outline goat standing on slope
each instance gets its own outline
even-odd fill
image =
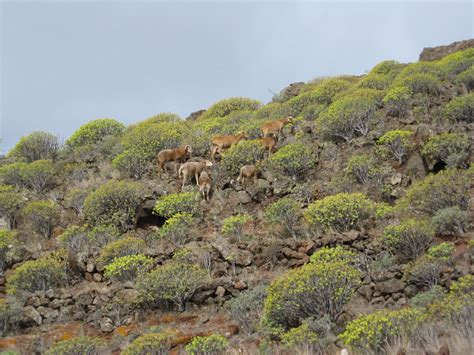
[[[165,163],[170,161],[174,161],[175,163],[180,162],[184,162],[192,151],[191,147],[189,145],[185,145],[177,148],[161,150],[157,155],[158,172],[165,171]],[[178,168],[176,164],[176,173],[178,172]]]
[[[201,194],[203,198],[206,202],[209,202],[210,198],[211,184],[211,180],[209,175],[206,171],[202,171],[198,178],[197,185]]]
[[[189,176],[194,174],[196,182],[198,183],[198,180],[201,173],[206,167],[210,167],[214,164],[208,160],[203,160],[205,161],[193,162],[187,162],[185,163],[179,168],[178,175],[181,179],[182,176],[182,189],[183,189],[187,180]]]

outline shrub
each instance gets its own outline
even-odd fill
[[[410,334],[415,331],[422,317],[422,311],[417,309],[406,308],[392,311],[387,310],[383,310],[367,315],[363,315],[356,319],[349,322],[344,332],[338,336],[346,345],[350,346],[353,350],[362,352],[367,351],[372,351],[376,353],[383,353],[384,347],[390,344],[400,336]]]
[[[444,242],[440,243],[440,244],[430,247],[427,253],[430,257],[437,258],[442,260],[449,261],[453,252],[455,248],[454,245]]]
[[[52,288],[64,285],[66,278],[66,264],[60,254],[50,254],[35,260],[27,261],[17,267],[7,279],[6,285],[8,294],[18,295],[25,291],[29,292],[33,292],[41,290],[45,291]]]
[[[423,308],[436,301],[440,300],[445,297],[446,292],[442,287],[438,285],[434,285],[427,291],[419,293],[417,295],[410,299],[409,304],[413,307]]]
[[[382,237],[384,242],[393,253],[399,256],[401,260],[406,261],[413,260],[425,252],[431,243],[434,234],[428,222],[415,219],[410,219],[397,225],[390,225],[385,228]]]
[[[308,91],[313,92],[319,97],[319,102],[321,103],[330,104],[335,96],[349,89],[354,78],[346,77],[341,76],[337,77],[322,78],[321,80],[317,80],[305,85],[301,90],[300,95]]]
[[[397,116],[403,116],[407,113],[409,108],[410,100],[413,94],[410,88],[406,86],[395,86],[390,89],[385,96],[383,100],[385,107],[390,115]]]
[[[250,335],[257,331],[262,312],[263,305],[266,294],[266,288],[262,286],[258,286],[254,288],[240,293],[235,297],[231,299],[229,309],[232,319],[238,322],[240,329],[244,331],[248,335]]]
[[[117,240],[106,245],[101,251],[100,256],[97,260],[97,262],[102,264],[107,265],[113,261],[114,259],[132,255],[136,255],[141,254],[144,250],[146,246],[144,241],[140,239],[132,237],[126,237]]]
[[[309,224],[321,227],[326,231],[331,228],[339,232],[343,232],[351,229],[360,227],[371,215],[373,211],[373,202],[361,193],[339,193],[339,194],[328,196],[309,205],[304,215]]]
[[[12,311],[9,303],[8,302],[5,298],[0,298],[0,337],[2,337],[7,332],[11,316],[12,316]]]
[[[414,134],[410,131],[404,130],[393,130],[387,132],[378,139],[377,144],[380,145],[380,152],[385,155],[386,154],[390,154],[400,162],[398,163],[402,165],[404,156],[406,155],[410,147],[412,134]]]
[[[439,65],[442,73],[449,79],[456,77],[456,75],[474,66],[474,52],[473,48],[469,48],[464,50],[455,52],[443,58],[439,61]]]
[[[54,179],[56,172],[55,166],[51,161],[43,160],[38,160],[26,165],[20,170],[20,174],[21,178],[26,186],[32,190],[37,193],[41,193],[45,192],[49,189],[54,185]]]
[[[160,333],[151,333],[142,335],[134,340],[131,344],[129,344],[122,354],[125,355],[146,355],[150,354],[157,355],[167,355],[172,347],[175,336],[176,338],[176,333],[168,330]]]
[[[433,286],[438,284],[441,276],[441,272],[444,262],[442,259],[433,257],[429,255],[423,255],[411,263],[405,271],[404,274],[404,278],[408,283],[413,284],[420,287],[425,287],[429,288]]]
[[[468,226],[469,222],[468,213],[462,210],[457,206],[440,209],[436,212],[432,219],[432,225],[436,233],[442,235],[450,235],[459,236],[463,235]]]
[[[181,120],[180,116],[178,114],[167,112],[163,113],[160,113],[150,117],[145,120],[140,122],[141,123],[153,123],[172,122],[180,122]]]
[[[459,84],[463,84],[468,90],[468,91],[472,91],[474,88],[474,66],[473,66],[468,69],[458,74],[455,80],[455,82]]]
[[[298,327],[290,329],[288,332],[284,333],[281,337],[281,341],[284,347],[285,348],[292,351],[298,350],[306,354],[320,354],[324,353],[321,348],[321,340],[319,335],[315,331],[311,329],[307,322],[305,322]]]
[[[87,250],[92,241],[89,237],[86,227],[76,226],[78,225],[74,225],[69,227],[60,235],[58,239],[60,246],[67,250],[72,256],[80,252]]]
[[[439,160],[445,163],[450,167],[458,167],[456,166],[464,167],[469,156],[469,150],[470,146],[469,139],[466,135],[462,134],[444,132],[438,135],[431,137],[421,150],[422,155],[433,161]],[[454,164],[454,166],[450,165]]]
[[[267,163],[270,168],[279,172],[290,175],[294,178],[301,178],[303,174],[315,166],[317,162],[317,157],[312,148],[309,146],[302,143],[292,143],[282,147],[268,159]]]
[[[139,275],[148,271],[153,265],[153,259],[142,254],[135,255],[129,255],[113,259],[112,262],[105,266],[104,276],[109,279],[116,281],[124,282],[129,281],[134,281]]]
[[[180,311],[184,311],[187,304],[198,288],[202,286],[207,280],[207,272],[199,266],[190,264],[179,260],[173,260],[163,265],[158,267],[150,272],[139,277],[136,289],[140,292],[140,302],[147,304],[159,304],[163,305],[172,304],[176,305]]]
[[[349,95],[340,98],[330,105],[326,112],[321,114],[317,122],[322,132],[326,135],[333,138],[341,138],[348,142],[350,142],[356,132],[364,136],[368,133],[370,123],[375,119],[377,106],[374,98],[370,96],[358,95]]]
[[[470,123],[474,122],[474,93],[472,93],[467,95],[461,96],[454,99],[447,104],[444,109],[444,114],[448,120],[458,123],[458,122],[463,121]]]
[[[466,210],[468,205],[468,191],[473,171],[469,170],[460,171],[456,169],[447,169],[435,175],[429,175],[423,180],[416,182],[407,189],[406,194],[402,199],[398,201],[397,206],[399,210],[409,214],[413,213],[424,214],[432,214],[439,210],[444,208],[458,206],[461,210]]]
[[[22,198],[21,194],[15,191],[12,186],[8,186],[0,185],[0,216],[6,220],[10,229],[15,228],[17,218],[19,213],[22,202]]]
[[[300,220],[302,216],[300,205],[296,201],[289,197],[284,197],[273,203],[266,208],[265,213],[265,217],[271,225],[279,225],[283,227],[295,240],[297,236],[297,229]]]
[[[273,102],[275,103],[270,103],[266,105],[262,106],[254,112],[253,119],[251,119],[259,122],[273,119],[278,118],[282,118],[290,115],[290,110],[287,105],[281,103],[277,103]]]
[[[355,178],[359,183],[364,184],[368,183],[370,179],[376,175],[377,170],[375,167],[374,162],[372,157],[366,154],[362,154],[360,155],[353,155],[348,161],[346,166],[345,171],[349,176]]]
[[[185,243],[188,237],[188,235],[193,223],[193,216],[189,213],[183,212],[178,212],[170,218],[166,220],[159,233],[161,237],[171,241],[176,247]]]
[[[96,144],[102,141],[109,136],[118,136],[122,134],[125,128],[123,124],[113,119],[107,118],[103,119],[98,119],[85,124],[75,131],[71,136],[66,142],[66,144],[73,148],[75,148],[89,144]]]
[[[2,276],[5,269],[10,258],[11,250],[13,245],[16,241],[16,232],[12,231],[0,230],[0,277]],[[1,328],[1,320],[0,322],[0,330]]]
[[[143,152],[144,158],[149,160],[153,159],[160,150],[179,146],[186,132],[186,127],[184,122],[169,122],[155,123],[145,122],[129,127],[122,137],[121,142],[126,149]]]
[[[358,263],[358,258],[357,254],[344,247],[340,246],[334,247],[324,247],[320,249],[316,252],[311,255],[310,260],[313,263],[343,262],[349,265],[356,266]]]
[[[94,227],[88,231],[88,238],[100,247],[102,247],[113,241],[117,240],[120,235],[120,231],[117,227],[105,225],[100,225]]]
[[[80,336],[71,339],[65,340],[58,342],[51,347],[45,354],[48,355],[72,355],[81,354],[94,355],[98,355],[102,354],[105,349],[106,344],[105,344],[104,340],[98,337],[86,336]]]
[[[258,141],[247,140],[249,141],[241,141],[237,144],[234,145],[226,151],[222,153],[221,165],[230,175],[234,175],[239,174],[240,168],[244,165],[250,164],[254,164],[260,160],[264,157],[264,148],[262,144]]]
[[[199,117],[199,120],[202,120],[213,117],[223,117],[228,115],[234,111],[241,111],[245,110],[254,111],[258,109],[261,104],[259,101],[248,98],[238,97],[231,98],[225,99],[214,104]]]
[[[303,320],[310,317],[319,318],[327,315],[331,321],[335,321],[342,311],[344,305],[350,300],[353,293],[360,283],[361,272],[346,262],[335,259],[335,260],[314,261],[299,268],[289,271],[282,276],[274,280],[268,288],[268,295],[265,301],[264,308],[263,321],[274,333],[280,333],[300,325]]]
[[[84,216],[94,225],[100,225],[102,224],[115,226],[122,231],[126,231],[134,226],[136,210],[141,202],[142,194],[142,185],[138,183],[125,181],[111,181],[104,184],[94,191],[89,194],[85,200],[84,205]]]
[[[438,95],[440,91],[442,85],[440,80],[434,75],[429,73],[416,73],[404,79],[401,84],[407,87],[414,93],[421,93],[431,95]]]
[[[21,174],[24,168],[28,164],[21,162],[16,162],[0,167],[0,174],[2,178],[4,184],[9,185],[20,187],[24,187],[25,182],[24,182]]]
[[[28,221],[34,231],[35,231],[47,238],[49,237],[51,233],[53,228],[59,223],[61,214],[60,209],[57,204],[51,201],[31,201],[26,204],[22,211],[22,215],[24,219]]]
[[[228,346],[228,340],[223,336],[214,334],[207,336],[198,336],[193,338],[191,342],[187,345],[185,349],[188,354],[193,355],[216,355],[225,353]]]
[[[162,196],[156,203],[153,212],[158,215],[169,218],[178,213],[188,213],[192,215],[197,212],[198,202],[200,199],[199,193],[193,191],[189,192],[185,192],[175,193],[167,195]]]
[[[77,214],[82,216],[83,212],[84,203],[86,198],[89,193],[90,192],[86,189],[82,188],[77,187],[79,188],[73,188],[68,190],[64,198],[64,207],[69,208],[74,210]]]
[[[136,148],[125,150],[125,151],[115,157],[112,162],[113,167],[119,170],[123,174],[128,177],[137,180],[141,179],[147,171],[148,167],[149,160],[145,152],[141,150]]]
[[[240,240],[244,233],[243,234],[244,227],[248,222],[252,221],[252,217],[246,214],[237,214],[237,215],[225,218],[223,221],[221,229],[222,233],[227,236],[233,236]]]
[[[319,118],[320,115],[327,109],[327,105],[323,104],[314,104],[309,106],[308,106],[302,111],[301,116],[307,121],[313,121]]]
[[[8,153],[7,155],[29,163],[37,160],[54,159],[56,156],[60,147],[59,137],[53,134],[41,131],[31,133],[30,135],[21,138],[18,142]]]

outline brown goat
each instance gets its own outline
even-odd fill
[[[254,184],[257,180],[257,169],[255,165],[245,165],[241,167],[239,177],[238,175],[237,182],[238,182],[242,183],[240,184],[244,184],[247,179],[253,178],[254,182]]]
[[[182,188],[184,188],[184,186],[187,180],[190,175],[194,174],[196,182],[198,183],[199,176],[204,169],[213,165],[209,160],[203,160],[205,161],[193,162],[187,162],[181,165],[179,169],[178,176],[181,177],[182,175]]]
[[[247,138],[244,132],[238,132],[238,134],[236,135],[219,135],[212,137],[211,159],[214,160],[214,157],[216,153],[220,153],[223,149],[227,149],[241,140]]]
[[[174,161],[175,163],[179,162],[183,162],[187,159],[185,158],[193,151],[189,145],[185,145],[177,148],[167,149],[161,150],[157,155],[158,172],[165,171],[165,163],[170,161]],[[176,173],[178,169],[176,165]]]
[[[263,137],[267,137],[271,134],[276,134],[277,137],[279,137],[284,126],[288,124],[293,123],[293,117],[291,116],[285,117],[287,118],[272,121],[264,123],[261,128],[262,134],[263,132]]]
[[[268,151],[268,156],[270,156],[275,150],[275,149],[277,142],[277,138],[275,137],[260,137],[262,138],[257,138],[256,140],[261,142],[265,150]]]
[[[206,171],[202,171],[198,178],[197,185],[201,194],[203,198],[206,202],[209,202],[210,198],[211,184],[211,180],[209,175]]]

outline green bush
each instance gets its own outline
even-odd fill
[[[285,333],[281,336],[281,340],[283,347],[291,351],[300,351],[305,354],[316,354],[323,353],[324,349],[321,349],[321,339],[317,332],[310,328],[307,322],[303,322],[303,324],[295,328],[290,329],[289,331]]]
[[[140,294],[140,300],[142,304],[161,305],[173,304],[178,307],[179,311],[184,311],[187,304],[198,288],[202,286],[207,281],[208,277],[207,272],[199,266],[190,264],[179,260],[173,260],[163,265],[158,267],[150,272],[139,277],[136,288]]]
[[[96,262],[106,265],[110,264],[115,259],[127,256],[140,254],[144,251],[146,246],[144,241],[140,239],[132,237],[124,237],[108,244],[102,249],[99,257]]]
[[[78,187],[76,188],[68,189],[64,198],[63,205],[65,208],[69,208],[75,211],[78,215],[83,216],[83,209],[85,200],[89,192],[88,190],[83,188]]]
[[[9,261],[12,248],[15,243],[17,243],[16,236],[16,232],[12,231],[0,230],[0,278],[3,274],[3,272],[7,266],[7,264]],[[0,330],[1,328],[1,320],[0,322]]]
[[[403,335],[409,335],[415,331],[423,318],[421,310],[409,308],[391,311],[389,310],[383,310],[367,315],[363,315],[356,319],[349,322],[344,332],[339,335],[339,338],[354,351],[363,352],[367,352],[384,353],[384,348],[388,346],[399,337]]]
[[[45,192],[54,186],[55,180],[56,169],[54,165],[51,161],[45,160],[37,160],[33,162],[26,165],[20,170],[20,174],[21,178],[26,186],[31,189],[35,192],[40,194]]]
[[[474,123],[474,93],[458,97],[450,101],[445,107],[443,112],[446,118],[451,121],[456,123],[464,121],[468,123]]]
[[[235,237],[240,241],[244,233],[244,226],[254,218],[246,214],[237,214],[237,215],[225,218],[222,223],[221,231],[224,235],[228,236]]]
[[[358,82],[358,86],[365,88],[380,90],[384,90],[388,88],[398,73],[403,69],[403,65],[395,61],[391,61],[387,60],[382,62],[378,64],[365,76]]]
[[[243,165],[254,164],[263,158],[265,153],[263,145],[259,141],[249,140],[247,141],[241,141],[237,144],[234,145],[226,151],[222,153],[221,165],[225,171],[232,175],[239,175],[240,169]]]
[[[366,154],[362,154],[358,155],[353,155],[348,161],[345,170],[346,174],[362,184],[366,184],[376,175],[377,171],[373,159],[370,155]]]
[[[307,121],[312,121],[317,120],[322,113],[327,109],[327,105],[323,104],[314,104],[309,106],[308,106],[301,112],[301,116]]]
[[[163,113],[160,113],[150,117],[145,120],[140,122],[141,123],[153,123],[172,122],[178,122],[182,121],[182,120],[178,114],[167,112]]]
[[[429,255],[424,255],[411,262],[408,266],[404,271],[404,280],[410,284],[417,285],[415,286],[429,288],[433,286],[438,284],[441,277],[441,273],[443,265],[445,265],[445,261],[442,259],[433,257]]]
[[[474,88],[474,66],[473,66],[468,69],[458,74],[455,80],[455,82],[459,84],[463,84],[468,90],[468,91],[472,91]]]
[[[227,339],[223,336],[215,334],[207,336],[200,336],[194,337],[190,343],[185,347],[186,352],[191,355],[213,355],[224,354],[229,345]]]
[[[265,210],[265,217],[269,224],[274,225],[278,225],[282,227],[296,240],[297,235],[297,231],[302,215],[301,209],[299,203],[289,197],[284,197],[269,205]]]
[[[443,242],[439,244],[431,247],[430,247],[427,253],[430,257],[437,258],[442,260],[449,261],[455,249],[454,245],[453,245],[449,243]]]
[[[317,123],[322,133],[331,138],[339,139],[343,139],[348,142],[351,141],[356,132],[364,136],[368,133],[370,124],[375,120],[377,107],[375,98],[370,95],[355,94],[341,97],[331,104],[324,113],[319,116]]]
[[[321,227],[324,230],[333,229],[339,232],[343,232],[355,228],[361,227],[366,220],[373,214],[373,202],[361,193],[339,193],[339,194],[328,196],[309,205],[304,214],[307,221],[310,225]]]
[[[176,246],[181,245],[185,243],[187,239],[192,226],[193,226],[193,218],[190,213],[182,212],[178,212],[168,219],[161,228],[159,232],[160,237],[169,240]]]
[[[119,170],[123,174],[127,177],[137,180],[141,179],[146,173],[148,168],[149,160],[145,152],[141,150],[136,148],[125,150],[125,151],[115,157],[112,161],[113,167]]]
[[[301,179],[305,173],[316,165],[317,161],[317,156],[312,147],[309,146],[302,143],[292,143],[282,147],[267,160],[268,167],[278,172],[289,175],[296,179]]]
[[[84,214],[86,219],[94,225],[107,225],[116,226],[119,230],[124,231],[132,228],[134,224],[136,215],[136,211],[141,201],[143,188],[141,184],[135,182],[121,181],[110,181],[100,186],[97,190],[90,193],[84,201]]]
[[[343,262],[349,265],[355,266],[360,262],[356,253],[344,247],[340,246],[334,247],[324,247],[312,254],[310,258],[310,262],[315,263]]]
[[[257,331],[262,312],[264,300],[266,296],[266,288],[262,286],[258,286],[254,288],[240,293],[235,297],[230,300],[229,311],[233,320],[237,321],[241,329],[248,335],[250,335]]]
[[[178,213],[188,213],[192,215],[197,212],[198,203],[200,199],[199,193],[192,191],[190,192],[185,192],[175,193],[167,195],[162,196],[156,203],[153,212],[158,215],[169,218]]]
[[[258,101],[253,99],[240,97],[235,97],[222,100],[218,102],[213,105],[200,116],[198,120],[204,120],[208,118],[215,117],[223,117],[228,115],[234,111],[241,111],[245,110],[254,111],[260,107],[261,103]]]
[[[34,231],[42,235],[47,238],[50,236],[53,229],[60,221],[61,212],[58,205],[51,201],[32,201],[27,203],[24,207],[22,211],[22,215],[25,220],[29,223]]]
[[[21,162],[17,162],[9,164],[0,167],[0,175],[2,178],[3,184],[15,186],[22,188],[25,184],[22,178],[21,174],[24,168],[28,164]]]
[[[422,155],[434,162],[439,160],[445,163],[450,167],[466,167],[466,162],[469,156],[470,145],[468,136],[464,134],[450,133],[445,132],[431,137],[421,150]]]
[[[12,315],[12,311],[9,302],[4,298],[0,298],[0,337],[2,337],[7,332]]]
[[[66,340],[61,341],[54,344],[45,354],[48,355],[75,355],[79,354],[90,355],[98,355],[102,354],[105,349],[106,344],[103,339],[99,337],[85,336],[79,336],[74,338]]]
[[[445,297],[446,292],[442,287],[438,285],[434,285],[428,290],[424,292],[419,293],[409,300],[410,306],[414,307],[423,308],[435,302],[440,300]]]
[[[59,151],[60,145],[59,137],[53,134],[41,131],[31,133],[30,135],[21,138],[15,146],[9,151],[7,155],[16,159],[30,163],[37,160],[54,159]]]
[[[351,87],[351,82],[354,81],[352,77],[347,77],[340,76],[336,77],[332,77],[322,78],[318,80],[314,80],[303,87],[300,92],[300,95],[309,92],[314,92],[319,98],[320,103],[330,104],[335,96],[347,90]]]
[[[67,145],[73,148],[75,148],[89,144],[95,144],[99,143],[109,136],[118,136],[122,134],[125,128],[123,124],[113,119],[107,118],[103,119],[98,119],[85,124],[75,131],[71,136],[66,142]]]
[[[21,194],[15,191],[13,187],[10,186],[0,185],[0,216],[6,220],[10,229],[14,228],[19,214],[22,203],[22,198]]]
[[[133,150],[143,152],[145,158],[149,160],[154,159],[156,155],[160,150],[179,146],[187,130],[186,126],[184,122],[163,122],[159,123],[145,122],[129,127],[122,137],[121,142],[124,147],[129,150]]]
[[[254,110],[253,120],[260,122],[263,122],[269,120],[286,117],[291,113],[287,105],[281,103],[277,103],[273,102],[275,103],[270,103],[261,107],[255,111]]]
[[[392,252],[400,257],[401,260],[406,261],[414,260],[425,252],[431,243],[434,235],[433,231],[427,221],[423,221],[416,219],[410,219],[397,225],[390,225],[385,228],[382,236],[383,241]]]
[[[332,253],[324,252],[325,256],[299,268],[291,270],[274,280],[268,288],[268,294],[264,305],[263,322],[272,332],[280,334],[300,325],[303,320],[312,317],[318,319],[327,315],[332,322],[341,314],[344,305],[350,300],[360,282],[361,272],[348,262],[335,258],[325,257]]]
[[[406,86],[397,86],[390,88],[384,98],[383,102],[388,113],[393,116],[404,116],[408,111],[411,99],[413,94],[410,88]]]
[[[72,225],[65,230],[58,238],[59,245],[69,251],[70,255],[74,255],[80,252],[87,250],[92,242],[90,238],[86,227],[76,226],[78,225]]]
[[[469,48],[464,50],[455,52],[439,60],[439,64],[441,72],[449,79],[453,79],[460,73],[474,66],[474,48]]]
[[[66,263],[60,254],[50,254],[35,260],[26,261],[14,270],[8,278],[6,283],[7,293],[17,296],[25,292],[34,292],[39,290],[46,291],[46,290],[64,285],[66,280]]]
[[[447,169],[435,175],[428,175],[425,179],[416,182],[408,188],[404,197],[397,202],[397,209],[403,213],[410,214],[414,213],[421,214],[432,214],[439,210],[444,208],[457,206],[463,210],[466,210],[468,205],[468,192],[474,169],[467,170]]]
[[[104,276],[109,279],[116,281],[124,282],[129,281],[134,281],[139,275],[148,271],[153,265],[153,259],[142,254],[135,255],[129,255],[113,259],[113,261],[105,266]]]
[[[411,142],[411,138],[413,134],[411,131],[403,130],[393,130],[387,132],[378,139],[377,143],[380,147],[379,146],[379,150],[382,155],[391,155],[398,160],[399,164],[403,164],[403,159],[408,152],[410,148]]]
[[[430,95],[438,95],[441,89],[442,85],[441,81],[434,75],[429,73],[417,73],[405,78],[402,82],[401,85],[409,88],[414,94],[420,93]]]
[[[430,74],[435,76],[439,78],[441,75],[441,70],[438,62],[432,61],[433,62],[422,61],[411,63],[403,68],[397,76],[394,81],[392,86],[396,86],[401,84],[404,80],[415,75],[422,74]]]
[[[175,336],[176,338],[176,333],[168,330],[160,333],[154,333],[144,334],[137,338],[130,344],[127,347],[122,353],[122,355],[167,355],[172,347]]]
[[[469,220],[468,213],[462,210],[457,206],[440,209],[436,212],[432,219],[432,225],[436,233],[441,235],[448,236],[448,235],[459,236],[463,235],[469,224]]]

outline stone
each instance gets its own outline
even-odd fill
[[[303,259],[308,256],[307,255],[302,253],[297,252],[287,247],[283,248],[282,247],[281,251],[284,255],[290,258],[297,259]]]
[[[391,185],[400,185],[402,181],[402,174],[400,173],[395,173],[395,174],[391,176],[390,181]]]
[[[99,327],[102,332],[106,332],[109,333],[113,331],[115,327],[112,320],[110,318],[104,317],[105,318],[101,318],[99,322]]]
[[[40,314],[35,308],[31,306],[27,306],[22,309],[20,319],[20,324],[22,328],[25,328],[42,324],[42,318]]]
[[[341,234],[341,237],[342,241],[346,242],[350,242],[354,241],[358,239],[360,235],[360,232],[356,230],[351,230]]]
[[[405,283],[400,280],[396,279],[391,279],[380,283],[375,284],[375,290],[380,292],[382,294],[391,294],[402,291],[405,287]]]
[[[372,296],[373,288],[373,286],[371,285],[364,285],[360,287],[359,286],[358,293],[360,294],[366,298],[366,299],[370,301]]]
[[[221,255],[225,260],[231,263],[234,263],[239,266],[247,266],[251,264],[253,260],[253,256],[252,253],[246,250],[239,249],[236,247],[231,245],[225,238],[221,237],[217,237],[210,243]]]
[[[226,291],[224,287],[220,286],[218,286],[215,292],[216,295],[221,298],[224,296]]]
[[[210,297],[214,294],[215,294],[215,290],[203,290],[205,291],[200,291],[196,292],[192,298],[192,301],[197,304],[202,304]]]
[[[137,299],[139,295],[139,291],[138,291],[134,289],[122,289],[124,290],[120,290],[116,293],[114,297],[114,301],[120,303],[132,303]]]
[[[94,273],[93,276],[93,280],[96,282],[101,282],[102,280],[102,275],[99,273]]]
[[[94,273],[93,272],[95,268],[95,266],[92,262],[88,262],[90,263],[87,263],[86,267],[86,271],[90,273]]]
[[[237,196],[239,203],[246,204],[252,202],[252,199],[250,195],[245,191],[239,191],[237,194]]]
[[[465,40],[454,42],[448,45],[439,46],[433,47],[427,47],[423,49],[419,56],[419,60],[424,61],[431,61],[440,59],[452,53],[465,49],[474,47],[474,39]]]
[[[242,281],[238,280],[238,281],[234,283],[234,288],[240,291],[246,289],[247,287],[247,285]]]
[[[61,300],[59,299],[54,299],[49,303],[49,307],[55,309],[56,309],[60,308],[61,304]]]

